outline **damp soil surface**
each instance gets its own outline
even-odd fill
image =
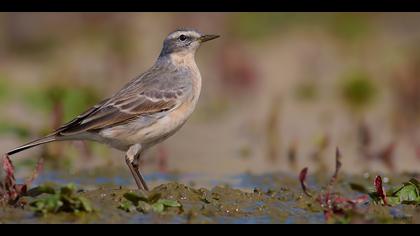
[[[320,174],[309,175],[306,180],[308,189],[311,193],[311,197],[303,193],[299,179],[295,176],[285,174],[275,173],[258,176],[247,174],[234,177],[231,183],[219,183],[210,188],[199,187],[195,184],[180,184],[184,181],[169,181],[165,183],[152,185],[154,188],[148,193],[115,184],[100,184],[93,187],[77,183],[73,194],[74,199],[81,197],[89,202],[91,210],[61,211],[60,210],[43,213],[36,212],[33,202],[51,197],[48,193],[23,197],[14,205],[4,204],[0,208],[0,223],[420,223],[420,208],[418,204],[400,204],[392,206],[388,206],[375,202],[369,197],[349,208],[343,205],[334,210],[329,216],[325,207],[317,198],[317,194],[324,192],[329,179]],[[330,194],[337,193],[348,199],[356,199],[366,195],[356,190],[354,186],[363,186],[367,189],[374,189],[373,182],[375,174],[367,174],[361,175],[340,175]],[[384,188],[389,189],[410,179],[418,177],[413,174],[404,174],[397,176],[385,176]],[[57,190],[64,185],[53,181],[48,185]]]

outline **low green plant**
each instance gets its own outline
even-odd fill
[[[376,189],[371,188],[367,188],[362,185],[355,183],[350,183],[350,187],[354,190],[363,193],[368,194],[374,203],[379,204],[394,206],[402,204],[411,205],[420,205],[420,185],[419,181],[413,178],[406,182],[405,182],[398,186],[390,189],[387,191],[383,191],[383,193],[378,192]]]
[[[90,203],[86,198],[79,196],[75,194],[76,190],[76,186],[73,184],[69,184],[64,186],[57,190],[50,186],[44,185],[31,190],[31,193],[36,195],[45,194],[43,197],[35,200],[30,203],[31,209],[35,212],[42,215],[49,213],[70,212],[68,213],[90,212],[94,211]]]
[[[147,213],[151,212],[160,213],[164,212],[167,208],[178,208],[182,206],[178,201],[174,200],[164,199],[161,198],[161,194],[157,193],[154,193],[148,196],[145,192],[140,192],[137,194],[132,192],[128,192],[123,195],[125,200],[120,204],[118,208],[127,212],[131,212],[135,210],[140,212]]]

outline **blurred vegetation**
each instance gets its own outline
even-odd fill
[[[342,98],[344,102],[348,107],[354,111],[360,112],[372,103],[377,93],[377,88],[367,73],[360,71],[353,71],[348,74],[345,74],[341,84],[341,88],[340,89]]]
[[[58,47],[58,42],[52,35],[44,34],[35,34],[18,32],[17,30],[10,30],[15,33],[10,34],[6,37],[7,41],[8,49],[10,51],[14,54],[23,58],[44,58],[49,55],[52,51]]]
[[[266,131],[267,153],[268,161],[275,162],[279,160],[281,150],[279,146],[281,139],[280,133],[281,125],[280,127],[281,117],[282,99],[280,93],[272,99],[266,120]]]
[[[297,28],[296,26],[304,27],[311,26],[324,26],[327,31],[341,40],[345,40],[345,42],[351,42],[367,37],[372,30],[370,23],[370,16],[362,13],[349,13],[345,14],[337,13],[313,13],[309,14],[289,13],[249,13],[247,14],[234,14],[232,15],[229,27],[232,31],[233,34],[240,38],[256,40],[274,36],[273,34]]]
[[[316,82],[311,80],[304,80],[306,81],[299,82],[295,87],[295,96],[298,100],[303,101],[313,101],[317,99],[319,95],[318,92],[318,87]]]
[[[305,16],[302,16],[298,14],[290,13],[251,13],[247,14],[234,14],[231,19],[229,28],[231,29],[233,34],[239,38],[250,39],[260,39],[265,38],[272,35],[273,33],[278,32],[283,29],[290,24],[298,21],[302,21],[308,17],[310,17],[309,15]]]
[[[0,135],[13,135],[23,139],[29,137],[30,133],[29,128],[27,124],[23,124],[16,122],[11,119],[7,119],[3,117],[0,120]],[[12,86],[10,82],[5,75],[0,74],[0,104],[4,104],[6,105],[16,97],[16,94],[12,92],[13,90]]]
[[[10,87],[9,82],[5,75],[0,74],[0,103],[7,101],[11,93],[10,91]]]
[[[227,114],[231,107],[231,106],[228,100],[223,97],[219,97],[212,100],[203,105],[202,109],[201,107],[201,112],[194,115],[196,117],[195,119],[203,121],[208,121],[222,118],[223,116]]]
[[[71,87],[67,87],[54,84],[49,84],[49,85],[31,90],[29,90],[24,94],[23,98],[24,102],[31,106],[35,108],[43,111],[49,113],[53,110],[54,106],[58,103],[63,109],[63,120],[69,121],[89,107],[99,101],[100,97],[97,92],[91,87],[75,86]]]
[[[18,124],[10,123],[10,121],[0,121],[0,134],[16,135],[18,138],[22,139],[27,138],[30,136],[30,132],[27,126],[26,126],[22,124]]]
[[[391,76],[391,91],[394,99],[393,102],[394,108],[393,106],[394,114],[393,112],[394,125],[397,132],[404,130],[414,135],[420,119],[420,48],[416,45],[410,52],[406,62],[399,65],[399,66]]]
[[[349,43],[354,42],[367,38],[372,30],[370,23],[370,19],[368,15],[359,13],[353,13],[349,14],[335,14],[331,15],[331,19],[329,19],[329,29],[331,33],[341,40]]]

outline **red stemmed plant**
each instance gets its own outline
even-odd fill
[[[338,148],[336,150],[336,160],[335,171],[328,184],[324,192],[319,193],[315,200],[319,203],[323,210],[325,218],[328,222],[333,216],[344,216],[347,212],[351,211],[355,211],[358,205],[367,201],[369,196],[363,195],[354,199],[347,198],[342,196],[338,193],[332,192],[335,185],[337,181],[339,171],[342,165],[341,160],[341,154]],[[307,196],[312,197],[308,190],[306,183],[306,179],[308,168],[304,168],[300,173],[299,177],[303,191]]]
[[[15,169],[8,155],[4,155],[2,159],[2,166],[5,173],[4,179],[0,181],[0,203],[8,203],[13,205],[17,203],[20,197],[24,196],[32,183],[37,177],[41,171],[43,167],[43,159],[39,159],[38,163],[36,168],[30,177],[26,180],[24,184],[20,184],[16,183],[16,180],[14,174]]]

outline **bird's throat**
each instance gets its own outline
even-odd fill
[[[189,53],[183,52],[177,52],[169,55],[169,59],[172,64],[178,66],[196,67],[195,62],[195,57],[194,53],[187,52]]]

